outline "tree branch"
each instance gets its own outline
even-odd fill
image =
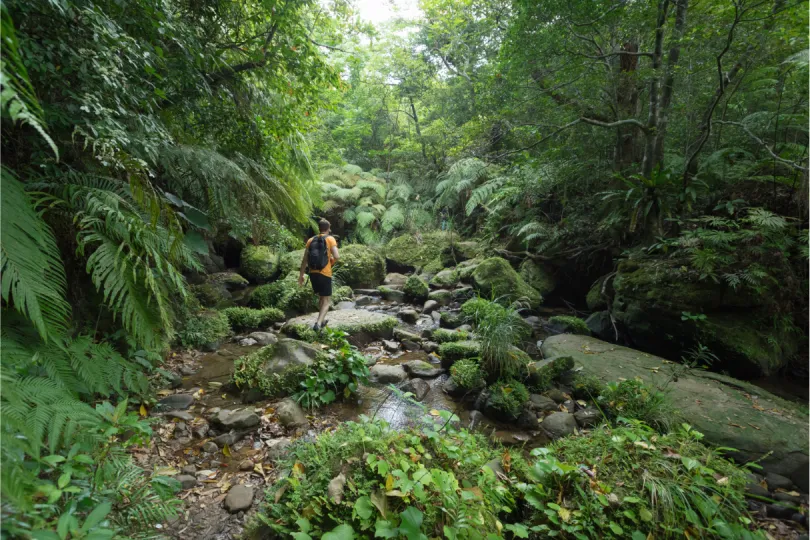
[[[612,128],[627,125],[632,125],[638,127],[641,131],[646,132],[648,128],[643,123],[635,119],[629,119],[619,120],[612,122],[605,122],[591,118],[583,117],[579,121],[588,124],[605,128]]]
[[[751,132],[747,126],[742,123],[729,121],[718,120],[714,120],[713,124],[737,126],[741,128],[757,143],[766,149],[771,156],[777,161],[799,171],[804,172],[808,171],[808,167],[803,167],[798,163],[790,161],[781,157],[773,151],[771,147],[767,145],[767,143]]]

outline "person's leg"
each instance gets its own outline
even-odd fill
[[[331,297],[327,296],[319,296],[319,315],[317,323],[320,328],[323,324],[327,314],[329,307]]]

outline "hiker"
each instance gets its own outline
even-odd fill
[[[448,210],[446,206],[441,209],[440,213],[441,229],[443,231],[447,230],[447,229],[448,221],[447,223],[448,215]]]
[[[312,329],[318,331],[327,325],[325,318],[329,308],[332,291],[332,266],[340,259],[336,240],[330,235],[330,223],[324,219],[320,219],[318,223],[320,233],[308,240],[300,269],[298,285],[303,286],[305,272],[308,272],[313,290],[319,297],[319,316]]]

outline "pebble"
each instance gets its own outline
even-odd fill
[[[252,471],[254,466],[254,464],[251,460],[248,459],[242,460],[239,465],[239,469],[242,471]]]
[[[182,375],[186,376],[190,376],[196,373],[196,371],[193,367],[183,365],[179,367],[179,370]]]
[[[182,467],[181,472],[185,474],[192,475],[196,475],[196,467],[193,465],[186,465]]]
[[[166,417],[172,418],[176,418],[188,422],[193,421],[194,417],[193,415],[186,411],[170,411],[165,414]]]
[[[258,343],[255,339],[248,337],[240,340],[239,341],[239,345],[244,347],[257,345]]]
[[[197,481],[196,477],[188,474],[185,474],[176,476],[176,480],[180,482],[182,489],[187,490],[192,488],[197,485]]]
[[[254,492],[253,488],[245,485],[238,485],[233,487],[229,490],[224,502],[225,508],[231,513],[236,513],[248,509],[251,505],[253,500]]]
[[[204,452],[209,453],[214,453],[218,451],[219,449],[217,445],[214,441],[207,441],[207,442],[203,444],[202,449]]]
[[[158,401],[156,407],[159,410],[180,410],[189,408],[194,401],[194,397],[189,394],[176,394],[167,396]]]

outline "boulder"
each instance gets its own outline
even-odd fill
[[[216,308],[226,307],[233,304],[233,299],[229,290],[222,283],[204,283],[191,286],[191,290],[202,306]]]
[[[437,302],[442,306],[444,306],[450,303],[452,298],[452,294],[451,291],[444,289],[440,289],[432,291],[428,294],[428,301],[433,300]]]
[[[268,332],[251,332],[247,337],[252,339],[256,341],[259,345],[264,346],[269,345],[273,345],[277,344],[279,340],[275,334]]]
[[[318,302],[318,297],[307,282],[299,288],[298,283],[298,271],[282,274],[283,277],[275,282],[257,287],[251,292],[248,301],[250,306],[258,308],[274,307],[285,312],[305,313],[317,310]]]
[[[428,300],[423,304],[422,314],[431,314],[441,306],[439,302],[435,300]],[[440,314],[439,317],[440,319]]]
[[[574,415],[566,412],[554,412],[545,417],[542,423],[540,424],[542,428],[551,439],[555,440],[573,434],[576,430],[578,425]]]
[[[405,293],[403,291],[395,289],[385,286],[379,286],[378,289],[383,299],[394,302],[400,302],[404,301],[405,297]]]
[[[335,305],[335,309],[338,310],[344,310],[355,309],[356,307],[356,303],[352,301],[341,301]]]
[[[365,309],[331,311],[327,318],[329,328],[342,331],[350,335],[349,340],[356,345],[362,345],[376,338],[389,338],[392,334],[392,330],[398,321],[395,317],[369,311]],[[318,314],[312,313],[288,320],[281,331],[295,337],[306,337],[310,335],[313,326],[317,320]]]
[[[472,273],[473,284],[482,296],[495,298],[506,302],[521,301],[525,303],[531,308],[538,308],[543,301],[541,294],[528,284],[524,280],[510,265],[506,260],[499,257],[492,257],[481,262]]]
[[[423,341],[421,345],[422,350],[423,350],[428,353],[433,353],[439,350],[439,344],[433,341]]]
[[[280,275],[286,275],[292,272],[298,272],[306,249],[301,249],[286,253],[280,257],[279,265]]]
[[[454,269],[447,269],[439,272],[430,280],[429,284],[434,287],[439,288],[449,288],[453,287],[458,283],[459,279],[458,275]]]
[[[591,333],[600,339],[607,341],[617,341],[618,337],[617,328],[615,328],[609,312],[605,310],[592,313],[585,321],[585,323]]]
[[[247,278],[251,283],[265,283],[271,280],[278,275],[279,267],[279,257],[271,247],[262,245],[257,246],[251,245],[247,245],[242,251],[240,259],[240,274]]]
[[[411,377],[418,378],[435,378],[444,372],[444,370],[429,363],[421,360],[411,360],[401,364],[405,370]]]
[[[519,274],[525,282],[538,291],[542,296],[546,296],[554,291],[556,287],[556,280],[550,268],[531,259],[526,259],[521,264],[519,268]]]
[[[286,428],[303,428],[309,425],[308,421],[304,412],[298,403],[288,398],[283,400],[277,405],[275,413],[279,423]]]
[[[590,427],[599,423],[603,419],[602,414],[598,409],[584,408],[573,413],[579,427]]]
[[[207,441],[207,442],[203,444],[202,449],[203,452],[208,453],[215,453],[219,451],[219,447],[217,445],[214,441]]]
[[[534,386],[541,389],[548,388],[552,382],[567,372],[574,368],[574,359],[570,356],[560,356],[547,358],[539,361],[529,363],[527,367],[529,376]]]
[[[280,460],[287,455],[289,449],[292,444],[291,438],[282,437],[282,438],[266,440],[264,444],[268,447],[267,454],[267,459],[274,461]]]
[[[454,301],[463,302],[471,298],[475,295],[475,291],[473,287],[467,285],[455,288],[452,292],[452,297]]]
[[[405,339],[407,340],[402,340],[402,344],[404,348],[408,351],[416,351],[420,350],[420,343],[415,341]]]
[[[343,284],[353,288],[370,287],[376,287],[383,283],[385,276],[385,260],[377,251],[370,247],[360,244],[353,244],[340,249],[340,260],[335,267],[334,274]]]
[[[466,319],[464,315],[460,313],[453,313],[446,311],[442,311],[439,316],[440,316],[439,322],[441,327],[450,329],[454,329],[459,327],[464,324]]]
[[[355,306],[360,307],[367,306],[372,304],[379,303],[379,298],[367,295],[358,295],[354,300]]]
[[[207,275],[206,282],[213,284],[221,284],[229,291],[235,291],[244,289],[248,286],[249,281],[239,274],[235,272],[219,272],[208,276]]]
[[[403,287],[403,291],[407,299],[414,302],[423,301],[426,299],[429,292],[428,284],[422,279],[417,276],[411,275]]]
[[[398,351],[400,347],[398,342],[389,340],[384,340],[382,341],[383,345],[383,348],[387,351],[392,352],[396,352]]]
[[[530,394],[530,407],[538,411],[545,412],[551,412],[558,411],[558,407],[556,402],[549,397],[538,394]]]
[[[243,338],[238,341],[238,344],[243,347],[247,347],[257,345],[258,343],[255,339],[247,337],[248,338]]]
[[[765,475],[765,480],[767,484],[769,490],[773,492],[779,489],[787,491],[794,489],[794,483],[788,478],[776,473],[770,472]]]
[[[403,340],[408,340],[416,342],[420,342],[422,338],[420,335],[414,333],[402,328],[396,327],[393,331],[393,335],[396,339]]]
[[[214,415],[211,419],[212,423],[225,430],[237,429],[238,430],[251,428],[259,425],[260,421],[259,417],[254,412],[244,409],[234,411],[226,410],[221,410]]]
[[[224,502],[225,509],[231,513],[235,513],[246,510],[251,507],[254,495],[254,489],[251,487],[243,485],[236,485],[229,490]]]
[[[586,302],[587,306],[590,311],[598,311],[605,310],[609,307],[609,303],[614,295],[614,290],[612,284],[612,280],[613,274],[600,277],[592,286],[586,296]],[[605,280],[608,280],[606,285]]]
[[[702,370],[690,370],[668,386],[669,399],[684,418],[697,430],[703,433],[707,443],[737,449],[729,455],[741,462],[758,460],[765,470],[787,477],[804,491],[808,491],[808,414],[800,405],[783,400],[752,384],[726,376]],[[639,377],[648,385],[663,384],[671,377],[664,359],[585,336],[559,335],[550,337],[543,344],[542,351],[545,356],[572,356],[576,364],[582,367],[585,374],[593,375],[605,382]]]
[[[381,384],[397,384],[402,382],[408,378],[405,369],[400,365],[392,365],[380,364],[378,363],[370,368],[370,372],[369,379],[374,382]]]
[[[549,318],[546,328],[550,334],[560,334],[564,333],[571,334],[590,335],[590,331],[585,321],[577,317],[573,316],[560,315]]]
[[[194,401],[194,397],[189,394],[172,394],[161,399],[157,402],[156,407],[159,411],[184,410],[189,408]]]
[[[407,234],[394,238],[387,243],[384,249],[385,259],[389,270],[395,272],[412,272],[418,269],[427,269],[437,272],[442,269],[442,253],[451,243],[452,235],[447,232],[432,232],[419,235]]]
[[[418,320],[419,315],[417,311],[413,309],[404,309],[399,312],[399,316],[404,322],[409,323],[414,323]]]
[[[202,254],[198,253],[196,254],[202,265],[205,273],[212,274],[222,272],[226,269],[224,258],[216,254],[212,245],[209,242],[207,248],[208,254]]]
[[[233,447],[234,444],[244,438],[248,433],[248,431],[242,431],[240,432],[231,432],[220,435],[214,438],[214,442],[218,447],[223,448],[226,446]]]
[[[264,364],[263,372],[267,375],[276,375],[283,376],[289,369],[304,367],[310,367],[313,363],[318,353],[320,352],[318,348],[308,343],[294,339],[282,338],[273,348],[269,350],[265,348],[261,350],[271,354]]]
[[[737,377],[751,378],[767,375],[787,362],[798,350],[797,334],[771,327],[763,322],[771,320],[773,303],[783,299],[786,306],[792,299],[786,297],[786,288],[777,280],[772,284],[765,283],[760,294],[751,293],[742,285],[735,291],[723,281],[716,283],[710,279],[701,279],[698,272],[688,270],[685,262],[669,259],[635,260],[629,259],[620,263],[613,284],[615,294],[612,303],[612,313],[632,344],[648,352],[678,360],[683,352],[695,347],[698,341],[717,355],[721,363],[711,367],[716,370],[725,370]],[[706,316],[699,320],[683,317],[684,313]]]
[[[400,273],[391,272],[387,274],[383,282],[384,285],[404,285],[409,277],[405,275]]]
[[[431,389],[428,383],[421,379],[417,378],[418,379],[410,379],[399,386],[400,390],[404,392],[408,392],[412,393],[417,401],[422,401]]]

